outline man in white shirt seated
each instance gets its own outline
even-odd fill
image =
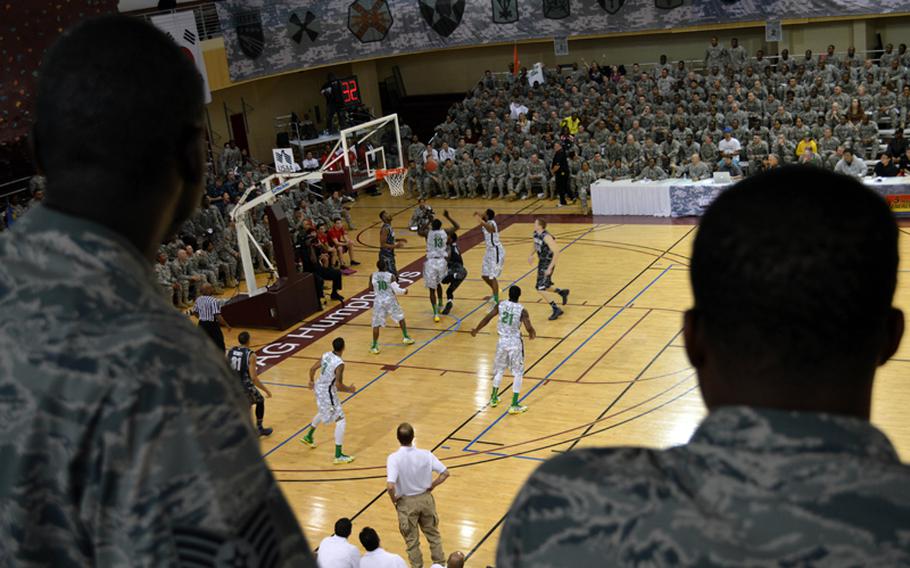
[[[315,158],[312,152],[307,152],[303,161],[302,165],[304,171],[314,171],[319,169],[320,165],[319,160]]]
[[[369,527],[365,527],[359,534],[359,539],[366,552],[360,560],[359,568],[407,568],[405,561],[398,555],[387,552],[380,547],[380,540],[378,535],[375,530]]]
[[[424,165],[428,160],[433,160],[438,164],[440,159],[438,151],[434,148],[432,143],[427,143],[426,149],[423,153],[422,157]]]
[[[738,139],[732,136],[732,128],[728,126],[729,127],[724,128],[723,137],[717,146],[722,157],[729,155],[733,157],[733,161],[738,163],[741,150],[741,145]]]
[[[841,158],[836,165],[834,171],[837,173],[847,175],[859,179],[863,178],[867,172],[867,168],[863,160],[856,158],[851,149],[845,149]]]
[[[352,531],[352,521],[347,518],[342,518],[335,522],[334,535],[324,538],[319,545],[317,556],[318,568],[359,568],[361,557],[358,548],[347,540]]]
[[[445,163],[449,159],[456,161],[456,149],[450,148],[447,142],[443,142],[441,148],[437,153],[438,157],[438,161],[441,161],[441,163]]]

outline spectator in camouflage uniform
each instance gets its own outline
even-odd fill
[[[492,193],[494,189],[498,190],[499,198],[504,198],[507,188],[507,182],[508,166],[502,159],[501,154],[497,153],[493,155],[493,160],[489,167],[489,175],[490,183],[487,189],[487,200],[493,197]]]
[[[179,566],[189,558],[206,565],[247,563],[266,557],[277,566],[316,566],[294,515],[265,464],[239,383],[211,342],[163,297],[152,266],[160,243],[198,207],[204,186],[203,84],[197,70],[169,36],[138,17],[108,16],[84,21],[63,35],[44,57],[35,98],[36,159],[50,180],[46,204],[37,207],[0,238],[0,344],[3,370],[0,403],[0,547],[4,565],[29,568],[43,566]]]
[[[575,176],[575,184],[580,202],[582,213],[586,215],[589,211],[589,204],[590,187],[598,178],[590,167],[589,163],[586,161],[582,163],[581,170]]]
[[[508,167],[509,175],[508,184],[508,190],[513,200],[518,198],[527,199],[528,195],[527,181],[528,173],[527,163],[516,150],[512,155]]]
[[[794,167],[761,174],[721,193],[702,218],[691,258],[694,308],[685,314],[683,337],[708,413],[687,444],[664,450],[637,448],[600,448],[575,450],[546,462],[531,475],[506,516],[497,551],[497,568],[544,566],[780,566],[792,564],[879,566],[910,565],[910,547],[898,527],[910,526],[910,467],[904,465],[886,435],[869,422],[875,371],[897,352],[904,329],[902,312],[892,306],[898,269],[898,230],[892,213],[879,196],[854,180],[815,169]]]

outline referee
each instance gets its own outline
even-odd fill
[[[560,143],[556,143],[553,148],[554,150],[554,155],[551,167],[551,172],[554,176],[555,182],[555,186],[559,199],[559,203],[556,207],[563,207],[567,205],[567,196],[569,192],[569,181],[570,171],[566,151]]]
[[[213,297],[214,289],[211,284],[206,283],[202,286],[201,291],[202,295],[197,298],[191,312],[199,317],[198,325],[212,340],[219,349],[224,353],[226,349],[224,338],[221,328],[222,325],[226,327],[230,333],[230,325],[225,321],[220,312],[221,304],[217,299]]]

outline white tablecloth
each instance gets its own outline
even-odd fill
[[[710,179],[694,182],[687,179],[669,179],[661,181],[641,181],[621,180],[614,182],[600,179],[591,186],[591,192],[593,211],[594,215],[635,215],[663,217],[701,215],[710,202],[727,184],[717,185]],[[861,181],[881,195],[910,193],[910,177],[879,178],[866,177]]]
[[[615,182],[606,180],[599,180],[591,186],[592,207],[594,215],[638,215],[667,217],[671,216],[671,205],[669,187],[681,180],[668,179],[661,181],[642,181],[620,180]]]

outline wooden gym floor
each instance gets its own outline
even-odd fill
[[[492,566],[503,516],[525,479],[543,460],[576,447],[634,445],[662,447],[685,443],[704,414],[695,378],[682,349],[681,318],[691,299],[688,277],[689,254],[697,226],[691,221],[566,216],[577,209],[556,209],[551,201],[431,201],[438,214],[446,207],[459,223],[468,280],[458,289],[453,313],[434,325],[427,293],[419,277],[400,299],[415,346],[401,346],[398,328],[386,327],[381,334],[382,354],[370,355],[370,311],[354,298],[365,291],[376,259],[380,210],[392,211],[394,231],[409,242],[396,256],[401,273],[420,272],[425,242],[406,228],[415,202],[387,197],[362,197],[353,207],[359,272],[345,277],[343,294],[352,308],[331,319],[337,301],[299,326],[282,332],[251,329],[253,343],[268,364],[261,377],[274,394],[266,403],[266,424],[275,431],[261,446],[313,547],[331,533],[337,517],[352,517],[356,533],[366,525],[378,530],[384,548],[407,558],[394,510],[385,493],[385,457],[398,448],[394,430],[402,420],[415,425],[418,447],[432,450],[451,470],[451,478],[435,492],[446,554],[459,549],[469,555],[468,566]],[[495,344],[495,320],[475,339],[468,333],[488,308],[489,289],[479,278],[483,249],[472,213],[493,206],[501,227],[507,257],[500,285],[518,284],[539,338],[526,342],[526,374],[521,394],[529,412],[518,416],[507,416],[505,403],[494,409],[487,406]],[[339,335],[347,342],[345,382],[357,385],[357,393],[343,396],[347,427],[344,449],[357,460],[348,466],[333,466],[333,426],[319,427],[315,451],[298,442],[316,410],[313,392],[307,389],[308,369]],[[910,459],[910,421],[902,413],[910,404],[910,388],[902,382],[910,372],[910,341],[905,341],[896,358],[878,373],[872,420],[890,436],[904,460]],[[549,308],[534,291],[536,267],[528,264],[535,215],[549,215],[550,229],[562,250],[554,278],[558,286],[572,289],[564,317],[548,322]],[[910,312],[910,288],[903,270],[896,304]],[[501,389],[509,396],[512,378],[506,372]],[[910,248],[910,232],[902,235],[902,252]],[[425,565],[430,565],[428,545],[422,537]],[[226,340],[233,346],[238,328]]]

